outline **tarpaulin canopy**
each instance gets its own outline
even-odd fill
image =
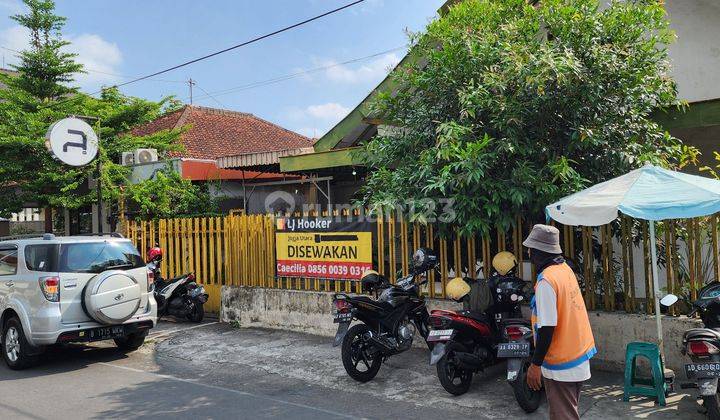
[[[703,177],[676,172],[651,165],[647,165],[627,174],[593,186],[566,197],[546,207],[547,216],[565,225],[580,226],[597,226],[607,224],[615,220],[620,212],[632,217],[650,221],[649,226],[652,266],[652,275],[657,329],[660,351],[663,352],[663,343],[660,310],[660,290],[658,282],[656,241],[654,221],[697,217],[715,214],[720,211],[720,181]]]
[[[647,165],[627,174],[593,186],[564,198],[546,207],[546,212],[549,217],[563,224],[577,226],[597,226],[609,223],[618,217],[618,211],[635,218],[654,221],[698,217],[720,212],[720,181],[708,178],[672,171],[651,165]]]

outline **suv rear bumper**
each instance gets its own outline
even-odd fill
[[[57,339],[57,343],[82,342],[102,341],[108,339],[108,337],[99,338],[97,333],[101,330],[106,330],[110,328],[122,327],[122,336],[140,332],[144,332],[146,333],[154,326],[151,320],[144,321],[136,322],[124,324],[117,326],[105,326],[65,332],[59,335]]]
[[[37,332],[33,331],[30,337],[30,344],[34,346],[40,346],[49,345],[66,342],[97,341],[87,339],[86,335],[81,335],[80,332],[88,332],[95,329],[115,326],[119,325],[105,325],[94,322],[84,322],[86,323],[77,324],[49,332]],[[153,328],[157,323],[157,317],[154,310],[141,316],[136,316],[130,319],[121,325],[125,327],[128,334],[138,329],[138,325],[142,325],[146,329]],[[76,337],[77,339],[71,338]]]

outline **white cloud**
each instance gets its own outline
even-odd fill
[[[68,39],[71,43],[68,47],[68,51],[78,54],[76,61],[84,65],[87,73],[78,75],[75,80],[79,85],[87,88],[91,86],[110,85],[115,83],[120,79],[117,75],[118,69],[122,62],[122,54],[118,46],[114,43],[108,42],[98,35],[92,34],[83,34],[76,37],[69,37]]]
[[[10,50],[20,51],[28,47],[28,30],[25,28],[18,25],[8,28],[0,32],[0,44],[1,46]],[[3,50],[6,57],[6,61],[15,64],[18,62],[13,51]]]
[[[88,91],[95,90],[103,85],[111,85],[117,83],[121,78],[116,75],[123,60],[122,54],[117,44],[104,40],[101,36],[94,34],[82,34],[78,36],[70,35],[64,38],[71,43],[66,51],[78,54],[76,61],[84,65],[87,73],[76,75],[74,84],[78,85],[84,90]],[[0,32],[0,45],[6,48],[19,51],[27,49],[29,36],[26,28],[16,25]],[[3,50],[4,61],[6,66],[10,64],[18,64],[17,54],[11,51]]]
[[[307,106],[306,113],[310,116],[319,119],[329,121],[334,121],[336,122],[343,118],[349,113],[349,109],[337,103],[332,102],[324,104]]]
[[[293,108],[286,110],[285,115],[280,119],[286,119],[298,123],[293,130],[310,138],[317,138],[321,137],[331,128],[349,113],[350,109],[338,103],[332,102],[322,104],[312,105],[302,108]]]
[[[388,53],[368,63],[355,68],[345,65],[338,65],[338,62],[334,60],[327,60],[321,61],[321,66],[334,66],[327,69],[325,73],[328,79],[335,82],[350,83],[377,82],[386,76],[389,72],[401,59],[394,53]]]
[[[320,137],[325,133],[318,130],[320,129],[313,127],[302,127],[297,129],[293,131],[295,131],[300,134],[304,135],[304,136],[312,139],[313,138],[318,138]]]
[[[23,12],[25,8],[24,4],[17,0],[0,0],[0,8],[5,10],[11,14],[17,14]]]

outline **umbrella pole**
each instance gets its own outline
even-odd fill
[[[660,291],[658,280],[657,257],[656,243],[655,226],[654,221],[650,220],[649,225],[650,240],[651,252],[652,274],[654,294],[654,302],[658,340],[658,344],[661,356],[664,355],[664,346],[661,318],[660,299],[659,297]]]

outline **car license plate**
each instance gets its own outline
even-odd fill
[[[689,364],[685,364],[685,369],[687,377],[691,379],[694,378],[716,378],[720,377],[720,362],[716,363]]]
[[[338,323],[351,322],[353,317],[353,316],[352,312],[347,312],[345,313],[335,313],[334,318],[334,323]]]
[[[427,341],[429,342],[446,341],[451,340],[455,332],[453,329],[446,329],[444,330],[432,330],[429,332]]]
[[[89,335],[91,340],[103,340],[121,337],[124,335],[124,326],[114,326],[110,327],[97,328],[90,331]]]
[[[506,343],[499,343],[497,351],[497,358],[521,358],[528,357],[530,353],[530,346],[529,342],[510,342]]]

